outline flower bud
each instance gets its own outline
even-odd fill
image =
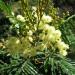
[[[13,18],[9,18],[9,21],[14,24],[16,22]]]
[[[28,37],[29,41],[32,42],[33,42],[33,38],[32,37]]]
[[[34,11],[38,10],[37,9],[37,8],[33,6],[32,9]]]
[[[25,22],[25,20],[23,16],[21,15],[17,15],[17,20],[22,21],[20,22]]]
[[[16,15],[14,13],[14,12],[11,12],[12,16]]]
[[[69,49],[69,45],[64,43],[65,42],[59,41],[58,40],[57,46],[59,50],[65,50]]]
[[[19,28],[19,24],[15,24],[15,27],[18,28]]]
[[[52,17],[44,14],[42,17],[42,21],[45,23],[49,23],[52,22]]]
[[[27,33],[30,37],[33,33],[30,29],[28,33],[27,31]]]
[[[16,44],[19,44],[20,42],[20,40],[16,40]]]
[[[65,50],[63,50],[59,52],[61,55],[66,56],[67,55],[67,51]]]

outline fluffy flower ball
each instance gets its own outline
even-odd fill
[[[44,14],[42,17],[42,21],[45,23],[49,23],[52,22],[52,17]]]
[[[17,20],[22,21],[20,22],[25,22],[25,20],[23,16],[21,15],[17,15]]]

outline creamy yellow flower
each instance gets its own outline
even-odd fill
[[[64,43],[65,42],[59,41],[57,42],[57,46],[59,50],[65,50],[69,49],[69,45]]]
[[[49,35],[55,33],[55,28],[54,27],[47,24],[45,24],[43,29],[46,33],[47,31],[47,35],[48,33]]]
[[[26,26],[26,29],[29,29],[29,26]]]
[[[43,49],[47,48],[46,44],[42,43],[41,46],[41,50],[45,50]]]
[[[42,51],[47,48],[46,44],[43,43],[37,46],[37,50]]]
[[[22,21],[20,22],[25,22],[25,20],[23,16],[21,15],[17,15],[17,20]]]
[[[38,16],[35,12],[34,17],[37,18],[38,18]]]
[[[30,31],[26,33],[30,36],[33,34],[32,30],[28,30]]]
[[[47,24],[44,25],[44,30],[47,31],[45,30],[50,30],[50,26]]]
[[[19,24],[15,24],[15,27],[18,28],[19,28]]]
[[[37,29],[37,25],[34,25],[34,31],[38,30]]]
[[[25,49],[23,53],[24,54],[29,54],[30,52],[30,50],[26,49]]]
[[[53,18],[52,20],[52,17],[44,14],[42,17],[42,20],[44,23],[48,23],[52,22]]]
[[[63,50],[59,51],[60,54],[64,56],[68,55],[67,54],[67,51],[66,50]]]
[[[12,16],[14,16],[16,14],[13,12],[11,12]]]
[[[20,40],[18,38],[16,41],[16,44],[19,44],[20,42]]]
[[[25,57],[29,57],[37,55],[36,54],[36,50],[34,48],[30,47],[31,48],[28,48],[23,51],[23,54]]]
[[[61,38],[61,34],[60,30],[55,30],[55,32],[53,34],[54,37],[56,42],[60,40]]]
[[[28,37],[29,41],[32,42],[33,42],[33,38],[32,37]]]
[[[10,22],[15,23],[17,21],[12,18],[9,18],[9,20]]]
[[[0,42],[0,48],[6,48],[5,45],[2,45],[4,44]]]
[[[43,32],[39,34],[39,38],[40,40],[44,40],[45,36],[45,32],[44,34]]]
[[[0,47],[4,46],[2,45],[4,44],[0,43]]]
[[[39,29],[44,29],[44,25],[45,25],[41,20],[38,26],[39,26]]]
[[[51,34],[55,33],[55,27],[54,26],[50,26],[49,29],[49,33]]]
[[[55,34],[57,37],[61,37],[61,33],[60,30],[55,30]]]
[[[4,50],[6,47],[7,46],[3,46]]]
[[[32,6],[32,10],[35,11],[38,9],[34,6]]]
[[[31,50],[27,49],[26,49],[23,51],[23,55],[26,57],[30,57],[31,55]]]
[[[49,36],[48,34],[46,38],[48,42],[55,42],[55,38],[54,35],[50,34]]]

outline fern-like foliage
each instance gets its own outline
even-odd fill
[[[65,19],[65,21],[60,27],[61,33],[62,31],[62,36],[65,42],[69,44],[70,46],[70,50],[73,52],[75,52],[75,15],[70,16],[66,21]]]
[[[71,64],[64,58],[59,55],[54,55],[56,56],[50,57],[50,56],[46,58],[45,59],[44,54],[39,54],[35,57],[30,59],[25,59],[25,58],[21,56],[20,58],[20,56],[16,57],[13,57],[8,53],[4,50],[1,50],[0,53],[0,75],[75,75],[75,68],[71,65],[73,64]]]
[[[19,57],[13,57],[3,50],[0,50],[0,75],[39,75],[35,66],[31,63],[29,59],[27,59],[27,60],[23,58],[18,56]]]
[[[44,61],[44,66],[46,75],[50,75],[48,74],[53,75],[75,75],[75,68],[71,65],[73,64],[68,63],[67,60],[64,60],[66,59],[59,56],[57,58],[57,56],[54,58],[50,58],[52,57],[47,58],[45,62]]]

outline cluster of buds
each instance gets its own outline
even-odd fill
[[[64,56],[68,55],[67,54],[67,49],[69,49],[69,45],[64,43],[61,38],[61,31],[58,29],[57,31],[54,26],[50,26],[48,23],[52,22],[53,19],[49,16],[47,15],[48,16],[44,15],[43,14],[42,19],[39,25],[39,29],[43,30],[41,31],[43,32],[39,34],[41,35],[39,36],[42,41],[43,39],[43,41],[46,46],[45,45],[46,49],[49,45],[51,47],[53,43],[53,45],[57,50],[58,48],[59,54],[60,54]]]
[[[59,29],[55,29],[55,27],[50,25],[50,22],[54,21],[53,20],[53,18],[52,17],[45,14],[42,15],[44,16],[42,16],[40,21],[37,27],[37,23],[33,25],[35,26],[31,27],[35,29],[31,29],[29,26],[25,26],[28,28],[27,35],[24,39],[25,40],[20,40],[23,42],[20,44],[24,44],[23,46],[24,48],[25,49],[21,48],[25,51],[22,52],[26,55],[31,56],[35,55],[38,50],[43,51],[46,49],[46,50],[51,48],[52,46],[59,52],[56,52],[62,55],[62,56],[66,56],[67,54],[67,49],[69,49],[69,45],[64,43],[61,38],[61,31]],[[25,23],[25,18],[21,15],[17,15],[16,19],[21,22]],[[34,7],[33,8],[34,13],[35,11],[34,17],[36,14],[37,15],[36,12],[37,9]],[[20,42],[19,39],[18,41],[17,39],[16,44],[18,44],[19,46]],[[18,28],[19,28],[19,25],[18,24],[14,25]],[[43,31],[39,33],[40,32],[35,32],[38,30],[36,29]],[[34,47],[33,45],[32,47],[32,43],[35,43]],[[36,42],[40,40],[41,40],[43,41],[40,42]],[[34,35],[33,32],[34,33],[36,33],[35,37]],[[38,19],[37,16],[36,15],[36,18],[37,19]],[[38,36],[38,40],[37,38]],[[37,34],[38,33],[40,34]],[[24,46],[25,45],[25,48]]]

